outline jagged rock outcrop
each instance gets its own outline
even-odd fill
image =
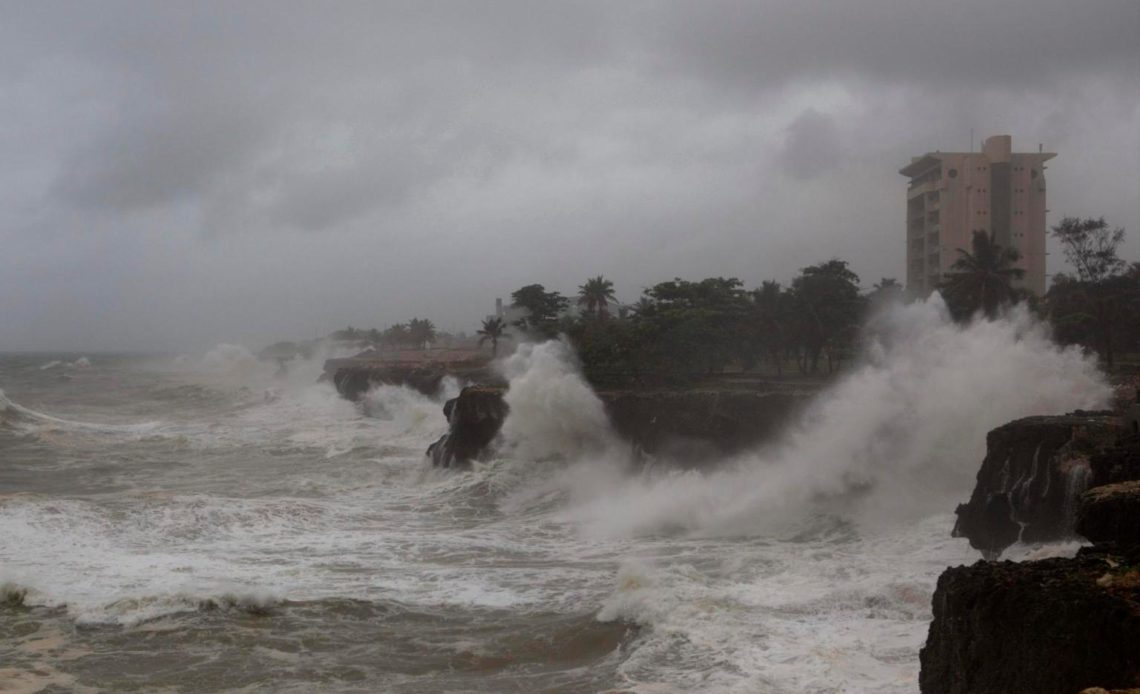
[[[810,399],[815,392],[791,390],[675,390],[671,391],[602,391],[597,393],[604,403],[611,422],[618,434],[634,443],[642,451],[654,454],[664,454],[681,461],[697,462],[705,458],[716,457],[762,443],[774,437]]]
[[[1024,562],[982,562],[948,569],[940,578],[933,599],[934,616],[925,647],[921,650],[921,691],[925,694],[1032,692],[1066,694],[1083,690],[1100,691],[1140,687],[1140,481],[1119,479],[1137,472],[1135,464],[1140,454],[1140,436],[1125,436],[1112,445],[1105,444],[1082,420],[1090,416],[1078,413],[1064,417],[1023,419],[991,432],[989,463],[993,453],[1009,461],[1017,455],[1010,447],[1020,437],[1024,444],[1055,452],[1053,462],[1073,465],[1072,454],[1095,449],[1088,457],[1088,476],[1095,486],[1078,497],[1074,530],[1095,544],[1081,549],[1076,557]],[[1016,489],[979,473],[979,489],[988,484],[993,491]],[[1074,427],[1069,443],[1057,445],[1062,436],[1059,427]],[[1043,474],[1040,455],[1035,455],[1038,476]]]
[[[1092,472],[1091,458],[1108,447],[1121,432],[1118,418],[1110,412],[1078,412],[1062,416],[1039,416],[1020,419],[992,430],[987,437],[987,454],[978,473],[976,486],[969,501],[955,509],[958,517],[953,532],[954,537],[964,537],[987,558],[996,558],[1004,549],[1018,540],[1029,542],[1058,540],[1073,535],[1077,498],[1088,487]]]
[[[680,462],[694,463],[764,442],[776,434],[810,397],[807,392],[702,391],[602,391],[597,394],[603,402],[615,431],[642,452],[667,455]],[[451,428],[448,433],[428,450],[436,465],[446,466],[480,458],[497,433],[507,412],[503,396],[506,388],[499,386],[465,388],[459,397],[448,402],[444,410]]]
[[[427,449],[427,454],[435,466],[448,468],[466,466],[484,455],[500,430],[509,410],[503,398],[503,388],[491,386],[468,386],[461,391],[459,396],[446,402],[443,409],[449,424],[449,431]]]
[[[1140,685],[1140,553],[1134,547],[1124,553],[1112,553],[1100,548],[1083,548],[1075,558],[1022,562],[985,562],[950,568],[940,576],[933,599],[934,616],[926,644],[920,652],[920,687],[922,694],[1002,694],[1021,691],[1037,694],[1072,694],[1088,687],[1125,688]]]

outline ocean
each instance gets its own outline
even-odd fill
[[[980,559],[964,540],[950,538],[954,505],[967,499],[984,451],[985,432],[1015,417],[1103,406],[1109,393],[1094,364],[1076,351],[1057,349],[1027,314],[960,328],[932,301],[893,310],[870,326],[860,363],[828,389],[785,435],[765,447],[698,469],[661,460],[630,463],[629,446],[608,429],[602,406],[577,373],[572,355],[560,342],[523,346],[503,363],[511,409],[498,455],[470,471],[432,470],[423,452],[447,427],[441,409],[462,385],[451,380],[432,398],[400,387],[380,386],[355,405],[318,379],[322,359],[289,362],[284,372],[234,344],[197,356],[0,354],[0,692],[915,692],[934,585],[943,568]],[[1011,558],[1072,554],[1077,543],[1011,548]]]

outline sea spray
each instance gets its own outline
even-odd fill
[[[495,487],[512,489],[500,502],[501,509],[508,513],[521,513],[563,503],[567,496],[576,499],[594,498],[606,488],[619,484],[625,474],[631,448],[611,429],[604,405],[582,377],[572,350],[563,341],[553,340],[538,344],[523,344],[498,366],[510,383],[504,398],[510,409],[500,433],[499,454],[515,461],[514,465],[501,467],[496,473]]]
[[[1093,361],[1077,351],[1052,344],[1045,327],[1020,308],[997,320],[977,320],[965,326],[951,321],[942,298],[934,294],[929,300],[890,307],[867,326],[864,352],[856,368],[820,396],[777,446],[737,457],[711,472],[650,471],[615,484],[584,485],[595,493],[589,498],[576,497],[572,515],[602,533],[635,534],[684,531],[705,534],[778,534],[793,531],[806,519],[833,512],[869,525],[905,522],[946,510],[969,490],[990,429],[1018,417],[1102,406],[1110,394]],[[580,459],[604,454],[604,446],[586,450],[573,445],[588,432],[607,432],[601,420],[605,413],[574,370],[563,348],[542,345],[519,352],[511,383],[527,386],[517,395],[521,416],[508,418],[505,429],[545,443],[544,454],[560,450]],[[596,474],[596,467],[579,469],[580,474]]]
[[[504,397],[511,411],[503,425],[502,436],[514,457],[540,459],[555,456],[578,459],[599,455],[619,443],[610,428],[603,404],[581,376],[571,350],[562,341],[550,341],[539,344],[523,344],[501,364],[502,373],[511,383]]]

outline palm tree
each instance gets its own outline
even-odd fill
[[[497,344],[500,339],[509,339],[509,336],[505,334],[506,325],[503,319],[498,317],[484,319],[481,329],[476,332],[480,337],[478,343],[480,347],[489,340],[492,346],[492,357],[497,356]]]
[[[989,318],[993,318],[1002,306],[1016,302],[1020,294],[1012,283],[1023,278],[1025,270],[1013,266],[1021,258],[1017,249],[1004,247],[997,243],[993,231],[989,235],[983,230],[974,230],[972,238],[972,253],[958,248],[959,257],[951,267],[951,272],[947,273],[942,284],[943,292],[957,318],[966,318],[981,310]]]
[[[607,314],[606,307],[608,303],[616,301],[612,282],[600,275],[596,277],[588,279],[585,284],[579,286],[578,305],[586,307],[587,313],[593,314],[600,318],[604,318]]]
[[[425,345],[429,343],[434,342],[437,336],[437,331],[434,325],[430,320],[426,319],[413,318],[407,324],[409,341],[413,343],[417,349],[424,349]]]

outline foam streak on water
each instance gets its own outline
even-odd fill
[[[111,691],[165,688],[169,691],[565,691],[914,692],[934,580],[945,566],[977,559],[963,541],[949,538],[953,504],[967,497],[988,429],[1016,416],[1100,405],[1108,393],[1088,359],[1051,346],[1027,315],[961,328],[950,324],[938,299],[885,313],[869,330],[864,360],[829,391],[779,443],[702,472],[630,468],[627,446],[608,428],[601,403],[578,376],[573,357],[560,342],[524,346],[502,366],[511,383],[500,457],[467,473],[431,470],[422,450],[446,428],[441,405],[460,385],[451,382],[434,398],[393,386],[378,388],[353,405],[316,380],[322,359],[266,365],[238,346],[221,346],[204,357],[163,360],[99,357],[83,370],[41,366],[77,362],[79,354],[0,359],[0,638],[0,675],[32,691],[44,686]],[[1071,552],[1067,546],[1011,549],[1024,557]]]

